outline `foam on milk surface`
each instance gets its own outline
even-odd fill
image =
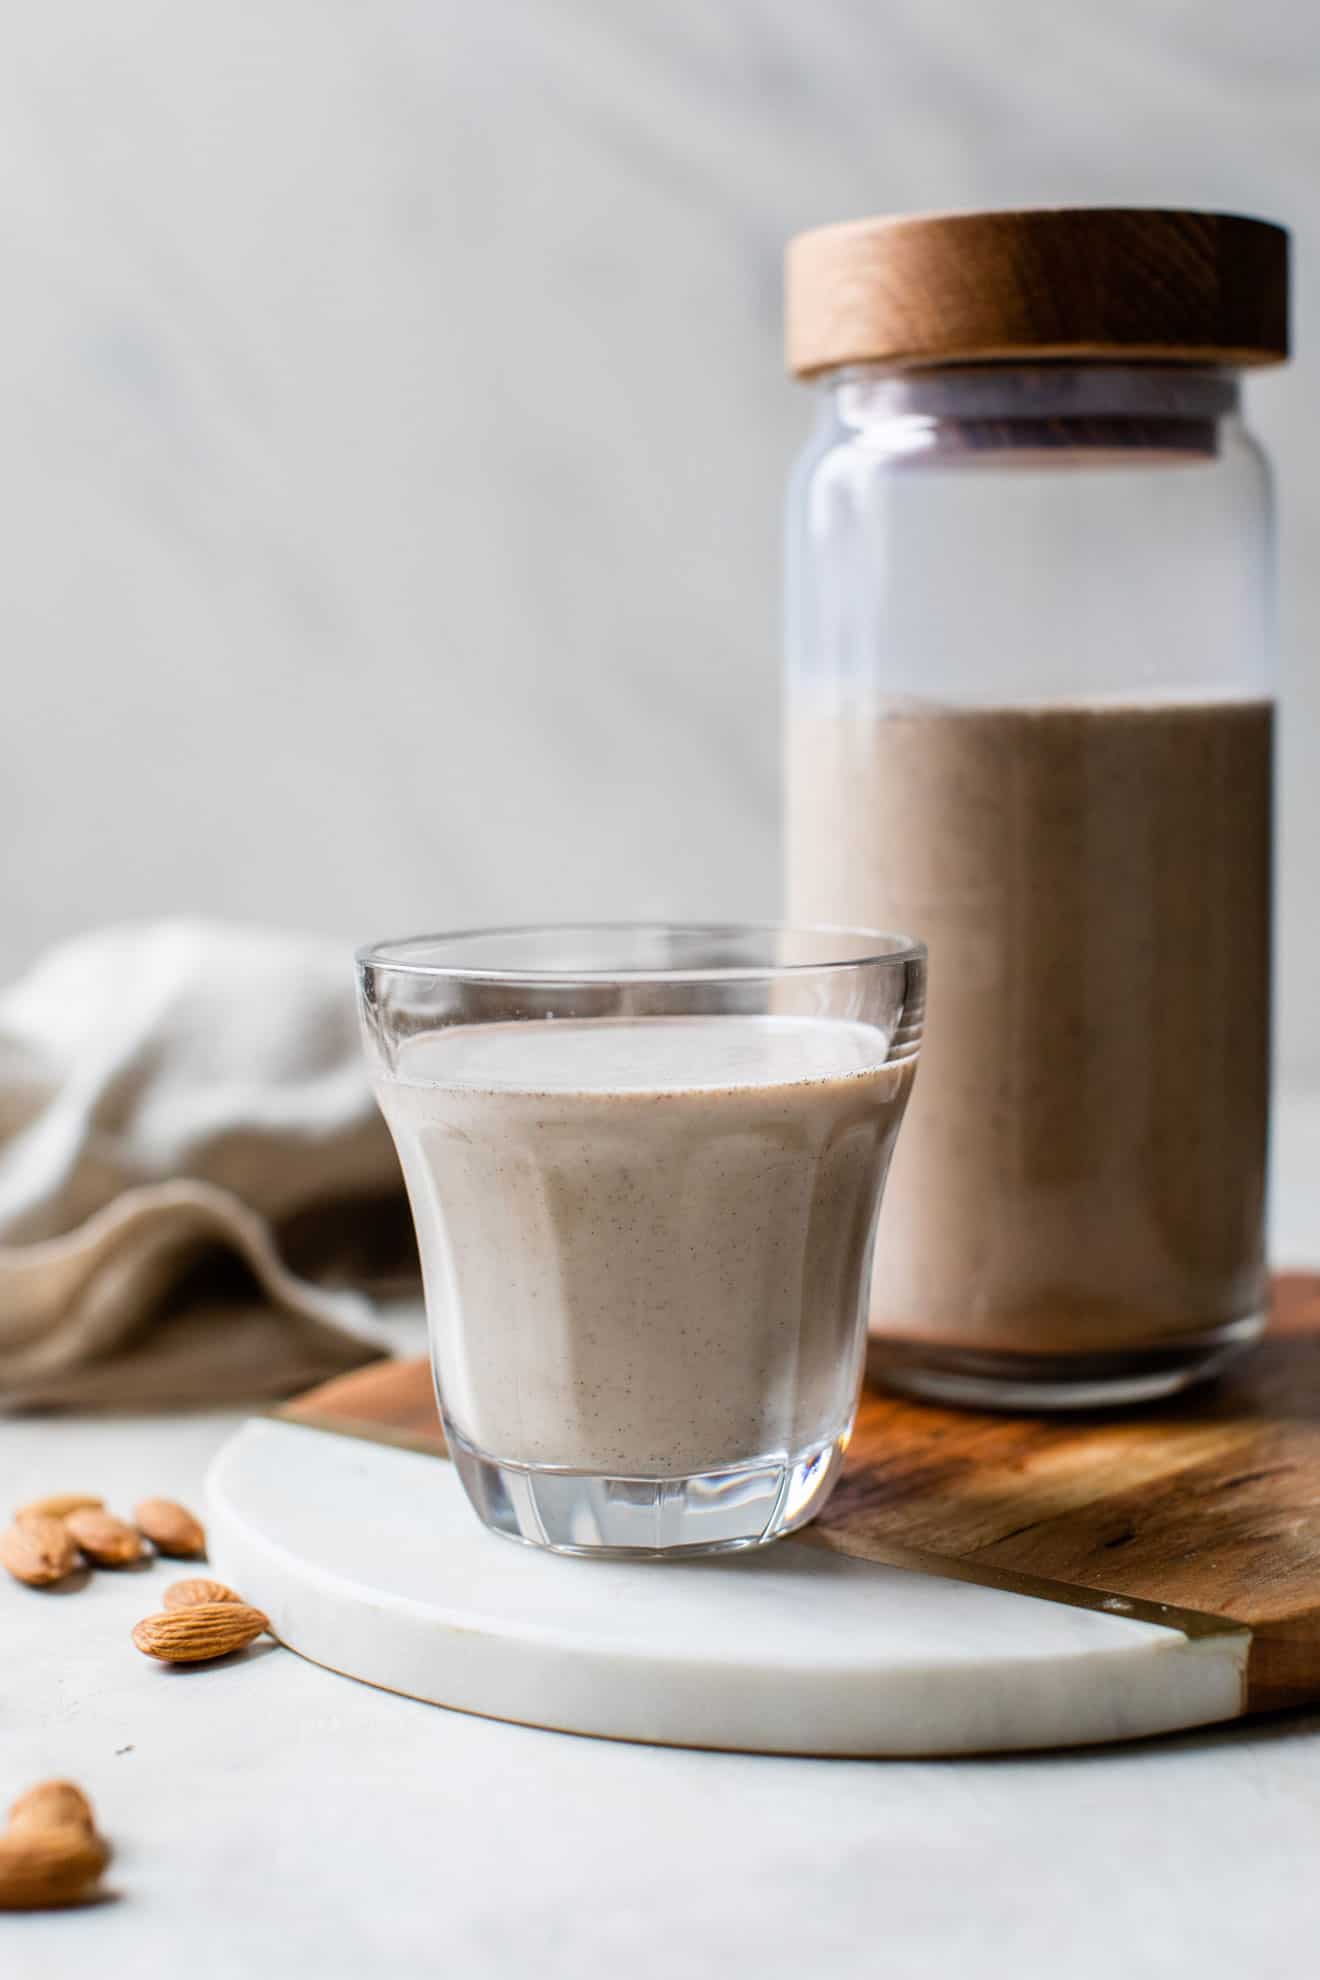
[[[736,1015],[519,1021],[455,1026],[408,1041],[400,1052],[396,1077],[409,1084],[550,1093],[667,1092],[728,1089],[843,1078],[873,1069],[885,1061],[888,1041],[877,1027],[851,1021],[772,1015]]]

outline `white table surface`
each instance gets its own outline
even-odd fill
[[[1320,1928],[1320,1714],[1087,1752],[918,1763],[791,1760],[631,1747],[476,1720],[360,1687],[270,1646],[212,1671],[170,1672],[140,1657],[127,1634],[174,1572],[162,1564],[140,1573],[98,1574],[79,1593],[48,1595],[0,1585],[0,1792],[6,1798],[37,1777],[67,1773],[86,1785],[115,1844],[110,1903],[62,1913],[0,1916],[0,1972],[7,1980],[170,1979],[409,1980],[440,1973],[458,1980],[729,1980],[814,1980],[834,1970],[933,1980],[1087,1980],[1298,1976],[1313,1969]],[[0,1421],[0,1489],[7,1504],[49,1489],[95,1488],[124,1510],[148,1492],[199,1502],[205,1466],[238,1415]],[[1320,1104],[1282,1110],[1274,1219],[1276,1257],[1285,1265],[1320,1258]]]

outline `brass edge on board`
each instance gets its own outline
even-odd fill
[[[1232,1619],[1171,1605],[1017,1573],[972,1560],[963,1560],[899,1543],[852,1535],[835,1528],[810,1525],[784,1537],[856,1559],[947,1580],[954,1580],[1163,1627],[1191,1639],[1253,1634],[1248,1625]],[[446,1460],[449,1454],[434,1436],[428,1437],[359,1419],[323,1415],[287,1404],[261,1413],[266,1419]]]
[[[950,1579],[1165,1627],[1192,1639],[1234,1635],[1251,1636],[1250,1626],[1240,1621],[1167,1604],[1018,1573],[973,1560],[964,1560],[894,1542],[851,1535],[837,1529],[815,1525],[801,1529],[791,1537],[849,1557],[946,1579]]]

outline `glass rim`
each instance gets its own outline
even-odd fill
[[[526,923],[482,926],[377,940],[358,946],[353,955],[358,972],[377,971],[424,979],[506,984],[708,983],[780,979],[926,961],[926,944],[910,935],[840,924],[783,922],[770,920],[710,922],[666,920]],[[630,936],[649,932],[718,937],[757,935],[849,939],[857,945],[857,954],[816,960],[660,968],[619,965],[586,968],[496,967],[464,962],[429,962],[408,955],[407,951],[490,938],[563,935]]]

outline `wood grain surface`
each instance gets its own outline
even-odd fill
[[[1272,1327],[1262,1344],[1219,1381],[1159,1406],[1087,1416],[1033,1417],[954,1411],[866,1389],[841,1483],[808,1537],[840,1551],[1092,1606],[1122,1607],[1179,1626],[1246,1625],[1252,1632],[1245,1710],[1254,1711],[1320,1700],[1320,1276],[1293,1274],[1276,1279]],[[385,1361],[330,1381],[285,1407],[281,1415],[444,1455],[445,1449],[426,1361]]]
[[[1288,235],[1276,225],[1236,215],[1159,209],[1066,208],[885,216],[820,227],[791,241],[786,256],[786,350],[788,366],[801,377],[860,361],[893,367],[1025,359],[1144,359],[1238,366],[1281,362],[1288,354]]]

